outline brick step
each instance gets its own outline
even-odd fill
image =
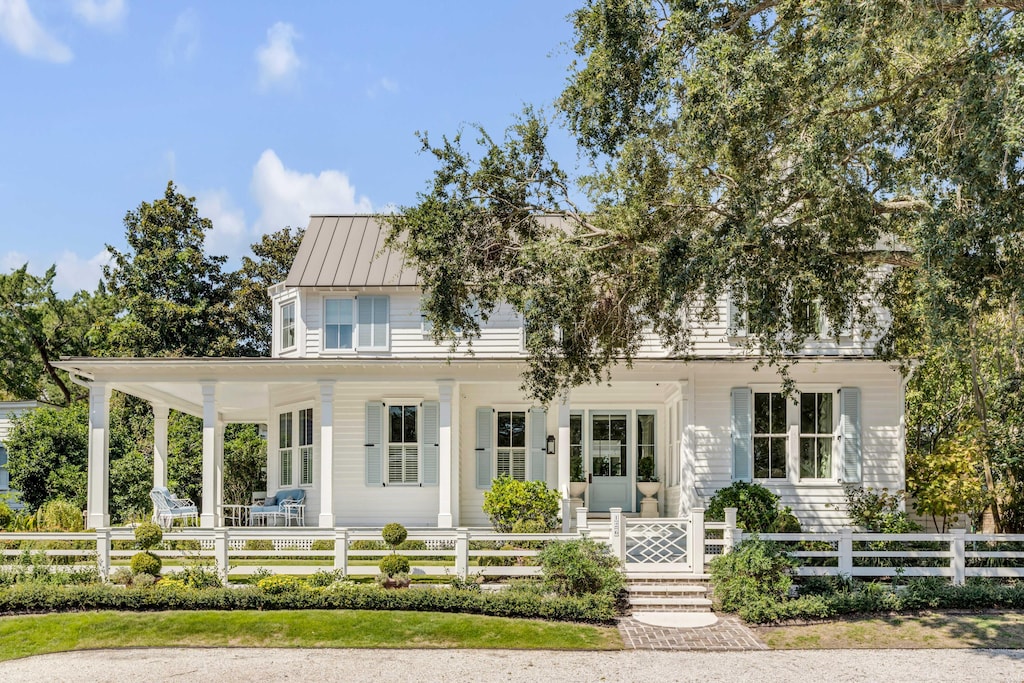
[[[630,596],[649,596],[668,595],[702,597],[708,593],[708,588],[704,586],[680,584],[681,585],[663,584],[631,584],[627,586],[627,590]]]
[[[635,582],[640,583],[666,583],[700,585],[704,585],[710,582],[710,575],[706,574],[679,573],[667,572],[637,572],[634,571],[626,573],[627,582],[631,583]]]
[[[672,597],[661,596],[657,597],[630,597],[630,605],[633,610],[640,611],[695,611],[710,612],[712,607],[712,601],[706,598],[690,597]]]

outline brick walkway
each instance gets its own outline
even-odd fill
[[[618,627],[627,649],[717,651],[768,650],[767,646],[734,615],[716,615],[720,621],[712,626],[701,628],[662,628],[641,623],[630,617],[625,617],[619,620]]]

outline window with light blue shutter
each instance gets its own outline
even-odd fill
[[[422,462],[421,479],[422,485],[438,485],[439,467],[439,401],[424,401],[423,408],[421,439],[421,456]]]
[[[388,319],[389,296],[358,296],[357,301],[357,345],[360,350],[373,349],[387,349],[389,345],[388,335],[389,331]]]
[[[732,477],[734,481],[751,481],[752,459],[752,391],[747,387],[731,389],[731,405],[732,409],[731,428],[732,450],[733,458]]]
[[[845,387],[840,390],[841,428],[842,478],[844,482],[855,483],[862,481],[862,450],[860,400],[861,393],[859,388],[849,388]]]
[[[378,486],[383,484],[382,456],[383,426],[383,404],[376,402],[367,402],[365,412],[365,476],[367,485]]]
[[[482,489],[489,488],[493,479],[492,466],[494,457],[493,434],[493,409],[489,407],[478,407],[476,413],[476,442],[475,446],[476,472],[476,487]]]
[[[546,481],[547,477],[546,451],[547,421],[546,410],[542,408],[533,408],[529,411],[530,449],[530,480]]]

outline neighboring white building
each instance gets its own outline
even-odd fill
[[[223,425],[232,421],[268,424],[268,488],[305,488],[307,525],[376,525],[392,521],[419,526],[474,526],[488,523],[481,509],[483,493],[497,474],[541,480],[568,496],[571,455],[581,456],[591,481],[584,501],[592,512],[639,509],[636,475],[638,454],[653,453],[663,486],[658,505],[663,517],[680,517],[734,480],[754,480],[777,492],[807,528],[830,528],[845,523],[843,482],[895,490],[904,488],[904,379],[896,366],[873,358],[873,341],[856,334],[809,344],[790,371],[799,393],[794,399],[782,398],[779,378],[771,368],[759,371],[728,325],[729,305],[720,301],[721,323],[695,334],[694,361],[673,360],[652,335],[631,368],[614,367],[610,384],[575,388],[563,403],[537,407],[519,391],[524,352],[522,319],[510,310],[499,310],[485,322],[471,354],[436,346],[425,329],[416,275],[396,252],[382,251],[384,230],[372,216],[313,216],[287,280],[269,289],[274,308],[272,358],[65,359],[58,365],[90,385],[89,524],[98,527],[108,524],[107,449],[110,392],[113,388],[152,402],[155,416],[155,485],[165,485],[167,416],[169,407],[204,418],[202,526],[222,524]]]
[[[39,407],[35,401],[0,401],[0,502],[5,502],[13,509],[21,509],[24,505],[18,500],[17,493],[10,490],[10,477],[8,469],[8,455],[4,443],[11,428],[11,424],[13,420]]]

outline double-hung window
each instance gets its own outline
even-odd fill
[[[496,472],[498,476],[507,476],[520,481],[526,481],[526,411],[497,411],[497,467]]]
[[[833,438],[833,393],[802,393],[800,397],[800,479],[824,479],[833,477],[832,462]]]
[[[418,405],[389,405],[388,410],[388,471],[387,480],[389,484],[415,484],[419,482],[419,460],[418,437]]]
[[[282,305],[280,309],[281,313],[280,341],[281,349],[288,349],[296,346],[296,328],[295,305],[294,301]]]
[[[288,412],[279,414],[279,448],[278,452],[279,456],[280,474],[279,478],[281,487],[287,487],[293,485],[293,413]]]
[[[583,438],[583,414],[570,414],[570,481],[585,481]]]
[[[783,393],[767,392],[754,394],[753,475],[755,479],[785,479],[787,475],[787,406]]]
[[[388,318],[389,314],[389,300],[387,296],[359,296],[357,300],[357,345],[359,349],[387,349],[389,344],[388,336],[389,332]]]
[[[324,325],[324,349],[329,350],[353,350],[354,334],[353,300],[348,298],[329,298],[325,300]]]
[[[300,486],[309,486],[313,484],[314,457],[313,448],[313,408],[298,410],[299,426],[298,442],[300,463]]]

